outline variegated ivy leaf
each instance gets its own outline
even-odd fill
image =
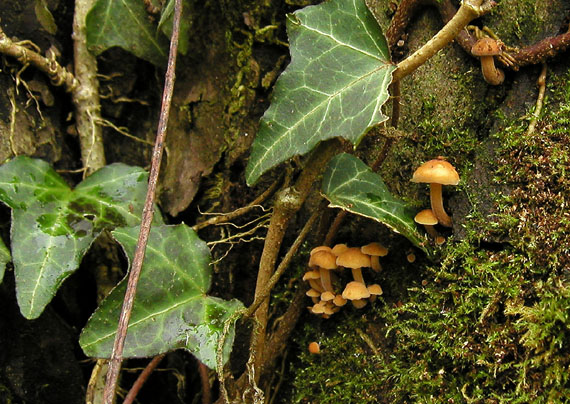
[[[302,155],[312,150],[319,142],[336,137],[342,137],[357,145],[369,129],[387,118],[380,109],[388,97],[388,86],[395,66],[390,61],[388,46],[379,26],[363,0],[331,0],[317,6],[309,6],[288,16],[287,27],[290,42],[291,62],[276,83],[271,105],[262,118],[259,131],[253,144],[246,174],[248,184],[254,184],[264,172],[295,155]]]
[[[115,164],[104,167],[87,178],[73,190],[65,182],[46,162],[21,156],[16,158],[0,167],[0,200],[12,209],[11,246],[15,274],[17,299],[22,314],[29,319],[38,317],[66,278],[77,269],[82,258],[95,238],[105,229],[112,229],[119,226],[131,226],[139,223],[146,194],[148,175],[141,168]],[[155,221],[161,223],[160,215],[155,215]]]
[[[179,348],[185,348],[195,355],[199,360],[211,368],[215,368],[217,346],[225,321],[237,310],[244,307],[237,299],[228,301],[206,295],[211,285],[212,272],[210,264],[210,252],[205,242],[201,240],[191,228],[182,224],[175,226],[156,226],[152,228],[138,285],[124,349],[124,357],[148,357]],[[116,333],[117,326],[127,283],[125,278],[108,296],[89,321],[80,338],[80,344],[86,354],[93,357],[110,357]],[[139,227],[116,229],[112,234],[122,245],[131,262],[136,248]],[[233,342],[234,332],[233,324],[224,345],[224,361],[228,360]]]

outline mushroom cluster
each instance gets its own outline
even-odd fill
[[[374,301],[378,295],[382,295],[382,288],[377,284],[367,286],[362,273],[362,268],[370,268],[376,272],[382,269],[379,258],[388,254],[388,250],[379,243],[374,242],[361,247],[349,247],[344,244],[338,244],[331,248],[326,246],[320,246],[313,249],[310,254],[309,265],[309,271],[304,274],[303,280],[308,282],[311,287],[306,293],[313,301],[314,305],[308,308],[313,313],[327,318],[335,313],[350,300],[355,308],[363,308],[369,300]],[[336,272],[342,271],[350,267],[353,280],[348,283],[340,293],[340,288],[335,288],[338,279]]]
[[[443,205],[442,190],[442,185],[457,185],[459,182],[459,175],[453,166],[448,162],[441,158],[437,158],[429,161],[423,164],[415,170],[411,182],[430,183],[430,197],[431,209],[426,209],[421,211],[416,215],[415,220],[418,224],[424,225],[428,234],[434,238],[439,245],[446,240],[438,234],[434,227],[435,225],[440,224],[446,227],[452,227],[452,219],[446,212]]]

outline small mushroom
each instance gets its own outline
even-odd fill
[[[334,246],[333,246],[331,251],[337,256],[338,256],[347,249],[350,248],[345,244],[338,244]]]
[[[475,43],[471,49],[471,53],[475,56],[480,57],[483,76],[486,82],[492,85],[500,85],[504,80],[505,76],[502,70],[495,67],[494,60],[494,56],[502,54],[501,43],[493,38],[486,37],[479,40]]]
[[[417,214],[414,218],[415,222],[424,226],[427,232],[432,238],[436,239],[439,235],[437,231],[435,230],[434,226],[438,224],[438,220],[434,212],[430,209],[424,209]]]
[[[341,296],[343,295],[336,295],[334,299],[333,298],[333,302],[337,307],[341,307],[343,306],[347,303],[347,299],[345,299]]]
[[[362,274],[361,267],[370,267],[371,261],[369,256],[361,252],[360,248],[356,247],[352,247],[347,249],[341,254],[337,257],[336,262],[337,266],[342,266],[346,268],[351,268],[354,280],[363,284],[365,284]]]
[[[335,294],[333,292],[329,291],[326,291],[321,294],[320,295],[321,300],[326,302],[331,301],[335,298]]]
[[[309,353],[314,354],[320,354],[320,346],[318,342],[314,341],[308,345],[308,349]]]
[[[379,261],[379,257],[387,256],[388,252],[388,249],[384,247],[378,242],[373,242],[361,247],[361,252],[370,256],[371,258],[371,267],[374,271],[379,272],[382,268]]]
[[[309,289],[306,293],[306,296],[313,297],[320,297],[322,293],[317,290],[313,289]]]
[[[350,281],[346,286],[342,293],[342,297],[347,300],[356,300],[365,299],[370,297],[370,293],[366,286],[362,283],[357,281]]]
[[[376,301],[376,297],[383,294],[383,291],[380,285],[378,284],[373,284],[368,287],[368,290],[370,294],[370,300],[372,303],[375,299]]]
[[[337,257],[332,253],[330,247],[325,247],[328,249],[322,249],[315,251],[317,249],[313,249],[310,256],[309,265],[311,267],[319,267],[321,282],[325,291],[333,291],[329,270],[335,269],[337,266],[336,261]]]
[[[413,174],[412,182],[430,183],[430,194],[431,208],[438,219],[439,223],[447,227],[452,227],[452,221],[445,211],[443,206],[442,193],[442,185],[457,185],[459,182],[459,175],[453,166],[447,161],[440,159],[435,159],[427,162],[418,167]]]

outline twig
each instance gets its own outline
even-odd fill
[[[125,398],[122,404],[132,404],[134,401],[138,393],[148,378],[166,355],[167,354],[161,354],[154,357],[144,369],[138,377]]]
[[[541,63],[547,59],[553,57],[566,50],[570,45],[570,32],[566,32],[562,34],[545,38],[535,43],[519,49],[515,51],[509,51],[509,57],[510,63],[506,63],[506,59],[498,57],[497,62],[505,68],[516,70],[523,66]],[[389,46],[394,51],[397,43],[403,36],[407,27],[415,13],[425,5],[431,5],[437,7],[444,23],[449,22],[456,14],[457,10],[450,0],[402,0],[397,10],[392,19],[392,23],[386,34]],[[461,30],[454,39],[464,49],[467,54],[471,55],[471,48],[477,39],[466,30]]]
[[[255,301],[246,310],[243,315],[246,318],[254,314],[257,309],[262,302],[269,297],[271,291],[289,265],[291,261],[308,234],[317,218],[323,213],[318,210],[315,210],[302,229],[286,254],[271,277],[264,289],[259,294]]]
[[[539,88],[539,91],[534,112],[526,133],[527,136],[532,134],[534,132],[537,122],[542,110],[544,99],[546,87],[546,83],[547,67],[546,63],[543,62],[541,72],[537,80],[537,84]]]
[[[74,72],[79,84],[72,89],[72,99],[75,110],[75,122],[80,142],[82,162],[85,169],[84,177],[106,165],[102,135],[102,130],[99,124],[101,119],[100,110],[99,87],[97,76],[97,62],[95,56],[87,50],[86,19],[87,14],[94,4],[96,0],[76,0],[75,5],[73,25],[74,53]]]
[[[398,64],[397,68],[393,74],[393,81],[398,81],[410,74],[455,38],[460,31],[464,29],[469,22],[489,11],[497,4],[491,0],[464,0],[461,5],[458,11],[450,21],[433,37],[419,49],[410,56]]]
[[[192,227],[193,231],[197,231],[211,225],[214,225],[224,223],[234,219],[246,213],[259,206],[269,195],[273,193],[280,181],[281,180],[275,180],[271,185],[271,186],[255,199],[247,205],[226,214],[221,214],[217,216],[211,218],[203,222],[197,224]]]
[[[14,58],[23,65],[29,64],[47,75],[50,79],[53,85],[57,86],[61,86],[68,92],[73,91],[79,84],[74,75],[56,61],[54,57],[47,58],[34,51],[27,48],[18,42],[14,42],[0,29],[0,53]]]
[[[139,236],[129,277],[126,291],[110,361],[104,394],[104,404],[112,404],[122,360],[122,354],[135,295],[144,257],[147,242],[154,213],[154,204],[156,188],[165,139],[175,79],[175,71],[181,11],[182,11],[182,0],[176,0],[170,49],[163,94],[161,111],[158,126],[155,146],[153,150],[151,170],[150,171],[148,188],[144,206]]]

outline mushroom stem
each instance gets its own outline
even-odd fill
[[[502,70],[495,67],[494,60],[494,56],[481,56],[481,62],[482,74],[486,82],[492,85],[500,85],[504,80],[505,76]]]
[[[365,285],[365,281],[364,281],[362,273],[361,268],[353,268],[351,269],[354,280],[354,281],[359,282]]]
[[[309,283],[312,289],[314,289],[322,293],[324,290],[321,284],[321,283],[316,280],[312,279],[309,279]]]
[[[330,275],[329,270],[322,268],[320,268],[321,282],[323,287],[325,291],[333,291]]]
[[[438,233],[433,225],[426,225],[428,224],[424,225],[425,228],[427,233],[434,239],[436,239],[439,235],[439,233]]]
[[[452,227],[452,221],[450,216],[448,216],[444,209],[443,205],[442,194],[442,185],[437,183],[430,183],[430,195],[431,207],[438,220],[441,225],[448,227]]]
[[[371,256],[371,267],[374,271],[379,272],[382,270],[382,267],[379,261],[379,256]]]

